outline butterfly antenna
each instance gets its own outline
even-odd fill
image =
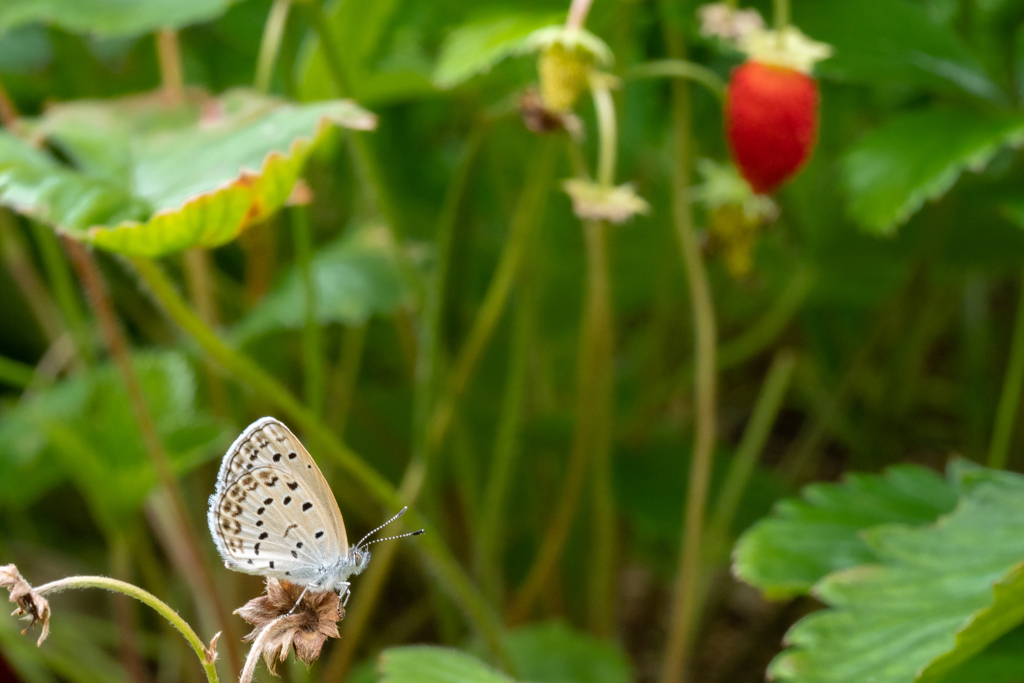
[[[368,533],[357,543],[355,547],[359,547],[363,546],[364,542],[382,529],[402,516],[408,510],[408,506],[405,506],[393,517]]]
[[[385,541],[399,539],[412,536],[416,536],[421,535],[425,533],[425,529],[421,529],[416,531],[406,533],[394,536],[377,539],[366,544],[362,547],[367,547],[373,544]]]

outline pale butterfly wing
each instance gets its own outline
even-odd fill
[[[266,417],[253,423],[239,437],[224,456],[218,477],[215,493],[211,496],[208,520],[216,546],[227,567],[241,572],[269,576],[299,584],[312,584],[323,578],[323,569],[347,558],[349,551],[344,523],[334,495],[312,457],[287,427],[274,418]]]

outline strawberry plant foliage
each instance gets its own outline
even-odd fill
[[[1024,118],[1019,115],[987,114],[958,109],[938,108],[905,114],[894,118],[863,137],[846,155],[843,162],[843,171],[849,198],[849,213],[863,228],[876,233],[891,234],[927,201],[939,198],[950,189],[965,170],[981,171],[1003,146],[1018,147],[1024,140]]]
[[[60,163],[54,156],[8,133],[0,133],[0,202],[44,222],[69,235],[108,250],[142,256],[157,256],[195,246],[213,247],[231,240],[249,225],[267,217],[285,204],[312,148],[322,140],[332,124],[365,129],[374,127],[375,117],[349,101],[330,101],[304,105],[294,105],[237,89],[215,99],[196,93],[180,105],[168,106],[157,94],[109,101],[82,101],[54,107],[43,117],[26,126],[36,138],[46,138],[72,161],[71,165]]]
[[[932,471],[916,466],[895,466],[882,475],[850,474],[839,484],[813,484],[804,488],[800,499],[788,499],[778,502],[770,516],[758,522],[740,538],[733,552],[733,569],[738,577],[764,591],[767,595],[778,598],[807,593],[818,580],[831,572],[874,561],[877,557],[862,535],[863,530],[885,523],[920,525],[934,522],[939,515],[951,511],[956,503],[956,494],[953,487]]]
[[[166,28],[178,28],[218,17],[239,0],[134,0],[130,2],[114,0],[5,0],[0,5],[0,32],[25,24],[36,22],[52,22],[70,31],[110,36],[132,36]]]
[[[931,524],[884,523],[866,527],[860,535],[873,558],[825,576],[811,591],[829,607],[798,622],[786,637],[789,649],[774,660],[769,673],[777,680],[798,683],[837,683],[870,680],[880,683],[936,682],[1024,621],[1024,477],[1015,474],[956,467],[950,473],[962,495],[955,509]]]

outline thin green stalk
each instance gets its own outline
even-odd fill
[[[578,509],[589,470],[607,470],[610,413],[611,365],[611,326],[608,293],[606,224],[588,221],[584,226],[587,250],[587,278],[583,317],[580,331],[574,435],[567,469],[555,512],[525,579],[509,609],[508,621],[513,624],[521,623],[528,619],[535,603],[549,583],[556,570]],[[610,571],[610,559],[605,560],[609,548],[601,541],[602,547],[598,550],[601,566],[592,568],[601,575],[590,585],[591,593],[603,588]],[[596,497],[603,498],[595,505],[608,507],[611,493],[599,482]],[[595,528],[608,530],[608,519],[595,520]],[[612,615],[609,608],[600,619],[610,619]],[[602,472],[595,476],[602,478],[609,475]],[[603,630],[609,622],[598,624]]]
[[[362,361],[368,323],[345,326],[341,343],[341,354],[332,380],[333,396],[328,406],[329,414],[326,422],[333,428],[340,438],[344,439],[348,418],[356,388],[360,367]]]
[[[290,0],[274,0],[265,24],[258,55],[254,83],[255,90],[265,93],[269,91],[275,65],[280,49],[286,26],[291,3]]]
[[[439,359],[438,337],[443,311],[443,301],[458,215],[482,139],[483,128],[477,127],[467,141],[459,167],[449,186],[439,217],[436,237],[437,262],[428,285],[417,331],[416,348],[417,355],[414,376],[413,452],[404,474],[400,489],[402,498],[412,504],[421,493],[437,449],[429,438],[429,419],[436,393],[436,372]],[[378,551],[364,578],[343,626],[342,642],[326,665],[325,680],[342,680],[346,678],[365,629],[374,610],[398,548],[393,544]]]
[[[1004,469],[1007,463],[1010,445],[1017,416],[1022,386],[1024,382],[1024,279],[1022,283],[1011,344],[1011,349],[995,419],[988,456],[988,466],[997,469]]]
[[[198,598],[213,608],[221,628],[228,636],[228,663],[234,673],[239,670],[240,659],[233,626],[221,597],[217,592],[209,569],[204,560],[197,533],[188,512],[183,493],[171,469],[169,459],[132,363],[127,340],[117,318],[96,261],[86,246],[70,238],[65,238],[65,246],[97,320],[108,350],[122,380],[145,450],[149,457],[161,489],[171,503],[174,524],[183,541],[182,548],[186,555],[182,561],[192,569],[190,577]]]
[[[324,387],[324,364],[320,331],[316,312],[317,306],[316,289],[311,264],[313,249],[313,239],[307,206],[294,206],[290,212],[296,262],[303,288],[304,322],[302,339],[303,345],[304,388],[306,405],[314,415],[321,416],[323,411]]]
[[[15,387],[22,388],[26,387],[32,382],[34,375],[34,370],[32,366],[4,357],[0,356],[0,382],[8,384]]]
[[[77,576],[59,580],[37,587],[34,592],[43,595],[74,589],[99,588],[122,594],[135,599],[152,608],[162,616],[184,637],[198,657],[209,683],[218,683],[218,677],[214,663],[215,646],[220,634],[215,635],[208,648],[184,619],[179,616],[176,611],[148,592],[131,584],[111,578],[99,576]]]
[[[166,28],[157,32],[155,36],[159,69],[163,94],[170,102],[175,103],[181,102],[184,97],[184,80],[181,60],[180,45],[177,30]]]
[[[692,139],[689,83],[677,80],[672,82],[672,117],[675,146],[673,153],[673,217],[681,249],[691,296],[695,346],[696,381],[695,386],[696,421],[677,577],[675,581],[669,631],[661,678],[663,683],[681,683],[686,680],[695,637],[704,520],[714,449],[716,421],[716,323],[709,284],[693,225],[690,191],[690,176],[692,160]],[[686,58],[683,32],[665,22],[665,34],[670,56],[677,59]],[[666,0],[662,8],[668,9]]]
[[[665,59],[647,62],[628,68],[623,77],[627,79],[658,78],[663,77],[687,79],[702,85],[712,92],[720,100],[724,100],[726,91],[726,82],[717,74],[708,68],[690,61],[675,59]]]
[[[573,29],[583,29],[587,16],[591,8],[593,0],[572,0],[569,10],[567,14],[566,28]]]
[[[790,0],[773,0],[773,17],[775,30],[781,31],[789,26],[791,14],[790,9]]]
[[[504,397],[496,431],[493,455],[482,500],[483,504],[477,531],[476,550],[476,571],[479,583],[486,589],[494,603],[501,604],[501,581],[502,515],[511,483],[515,460],[520,451],[519,434],[522,421],[523,399],[527,374],[529,353],[533,338],[538,303],[534,282],[525,282],[521,287],[513,329]]]
[[[399,238],[402,232],[392,209],[394,205],[384,184],[382,171],[370,148],[367,134],[356,131],[347,131],[346,136],[350,143],[349,148],[360,187],[363,212],[369,214],[379,214],[383,216],[389,228]],[[309,22],[318,36],[328,70],[339,97],[351,97],[352,93],[344,63],[328,22],[323,13],[320,2],[303,2]],[[407,278],[411,278],[411,265],[402,263]],[[405,253],[399,250],[400,258]]]
[[[51,345],[59,341],[64,332],[58,309],[39,275],[17,228],[13,215],[6,209],[0,207],[0,253],[13,280],[23,295],[47,340]]]
[[[607,77],[600,75],[591,75],[590,86],[594,103],[599,132],[599,155],[597,173],[597,182],[605,188],[613,186],[614,180],[617,150],[617,130],[615,106],[610,90]]]
[[[526,253],[530,238],[542,216],[544,203],[551,186],[557,149],[556,140],[545,140],[527,176],[527,181],[511,220],[508,236],[483,302],[474,320],[473,325],[452,366],[447,384],[431,415],[429,439],[432,443],[440,446],[449,427],[456,403],[468,386],[470,380],[500,318]]]
[[[73,336],[78,354],[84,362],[91,365],[95,362],[95,351],[84,312],[79,301],[69,265],[65,258],[58,241],[52,229],[34,220],[31,224],[56,301],[66,325]]]
[[[615,621],[615,562],[617,539],[611,455],[614,414],[614,397],[613,356],[614,338],[610,299],[610,282],[608,258],[608,224],[601,222],[587,222],[584,226],[588,260],[588,285],[594,308],[592,333],[596,336],[592,371],[594,375],[592,433],[593,467],[591,562],[589,568],[589,620],[592,632],[600,637],[612,637]]]
[[[709,522],[709,542],[718,547],[709,554],[712,561],[717,561],[722,554],[721,548],[727,545],[728,533],[751,475],[760,457],[792,378],[797,356],[791,351],[784,349],[777,352],[759,393],[751,416],[733,458]]]
[[[184,251],[182,255],[187,287],[192,304],[200,317],[209,327],[216,328],[219,324],[220,317],[215,292],[213,269],[209,252],[203,247],[194,247]],[[207,359],[204,365],[206,385],[212,411],[217,417],[224,418],[229,414],[227,392],[222,377],[211,360]]]

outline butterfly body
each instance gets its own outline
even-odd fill
[[[305,586],[313,592],[333,590],[344,596],[348,591],[350,577],[361,572],[369,561],[369,552],[365,548],[349,547],[343,519],[333,494],[312,457],[287,427],[274,418],[266,417],[252,423],[235,441],[224,456],[210,504],[208,520],[212,536],[226,567],[240,572],[272,577]]]

